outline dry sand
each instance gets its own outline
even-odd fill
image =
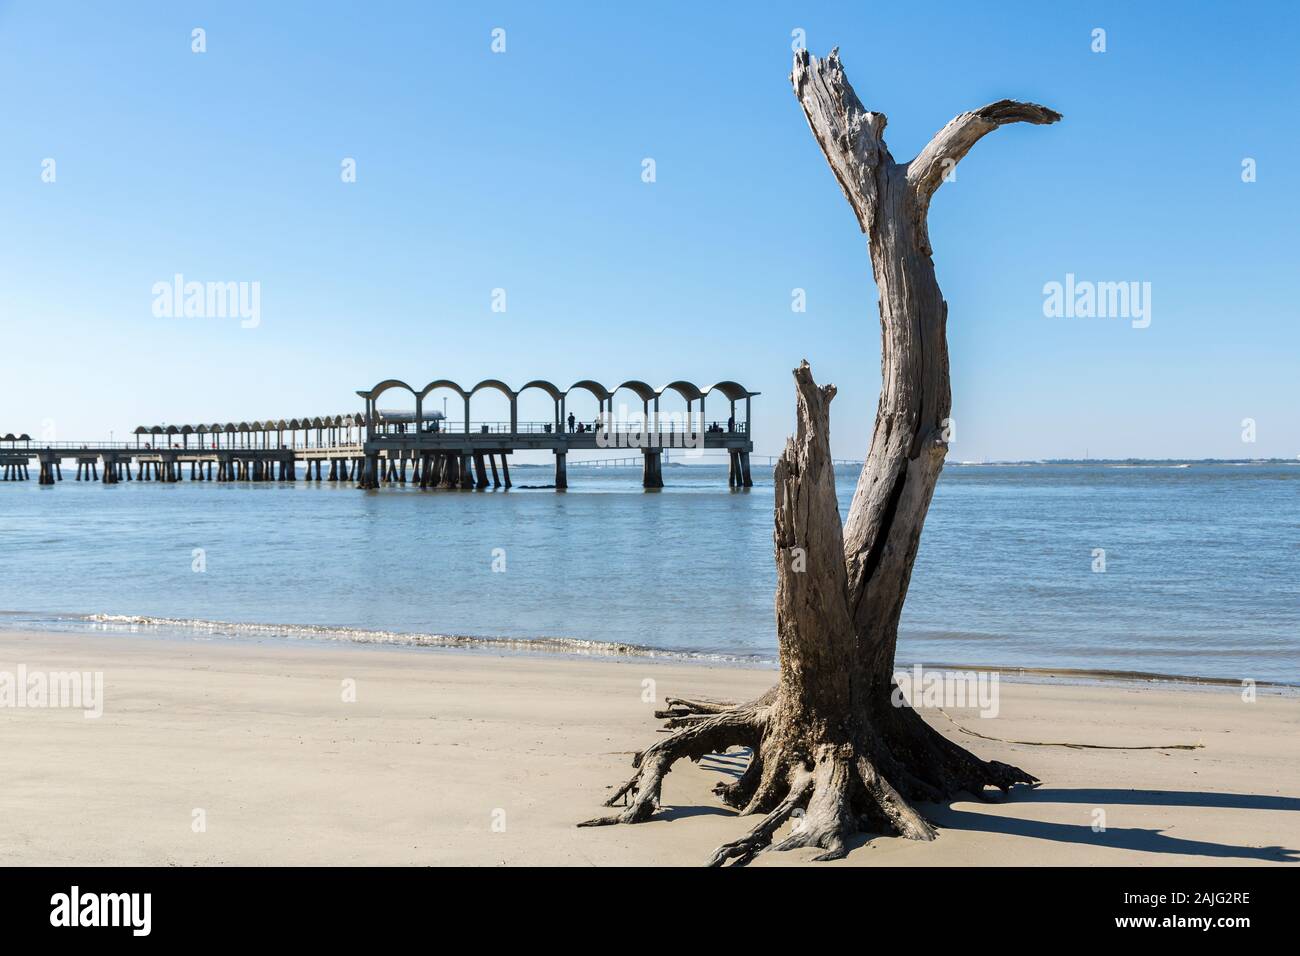
[[[0,671],[104,671],[104,716],[89,721],[76,709],[0,709],[0,747],[7,771],[0,825],[0,861],[7,864],[701,864],[715,846],[740,834],[751,824],[722,807],[708,790],[736,761],[679,764],[665,785],[665,808],[656,820],[634,827],[579,829],[572,824],[598,813],[606,788],[628,776],[631,752],[656,739],[658,725],[643,698],[643,681],[654,680],[656,694],[748,697],[769,687],[773,672],[631,661],[517,657],[450,651],[212,642],[0,632]],[[839,865],[1160,864],[1249,864],[1300,860],[1300,697],[1264,692],[1247,704],[1236,690],[1119,684],[1003,683],[999,718],[959,710],[953,716],[984,735],[1013,739],[1137,745],[1203,742],[1196,751],[1082,750],[991,742],[962,735],[938,713],[929,719],[983,756],[1018,764],[1044,780],[1042,788],[1001,803],[961,802],[923,810],[943,828],[934,844],[865,838]],[[754,865],[807,863],[813,851],[762,856]],[[355,681],[356,701],[343,702],[343,681]],[[194,810],[205,812],[206,832],[194,832]],[[1093,829],[1103,810],[1105,832]]]

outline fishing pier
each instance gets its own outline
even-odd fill
[[[554,456],[554,489],[567,489],[569,453],[606,451],[621,461],[641,461],[643,488],[663,488],[662,454],[670,450],[685,458],[708,451],[727,453],[729,487],[752,487],[750,467],[752,391],[730,380],[702,388],[680,380],[656,389],[641,381],[627,381],[611,389],[587,379],[562,390],[546,380],[533,380],[516,390],[498,380],[484,380],[468,390],[449,380],[436,380],[418,389],[394,378],[357,392],[364,410],[352,414],[241,422],[138,426],[126,442],[44,442],[11,433],[0,436],[0,481],[30,480],[33,464],[40,484],[55,485],[75,464],[75,479],[113,484],[123,481],[295,482],[302,465],[305,480],[351,482],[364,489],[409,484],[428,489],[511,488],[509,457],[517,451],[544,451]],[[474,396],[489,389],[501,394],[508,402],[509,420],[477,422],[472,415]],[[546,395],[553,413],[541,420],[520,420],[519,397],[531,388]],[[457,397],[464,417],[454,424],[443,410],[424,408],[435,389]],[[595,399],[598,413],[592,421],[577,421],[568,401],[576,391]],[[415,408],[400,412],[380,408],[380,397],[389,393],[408,394]],[[686,410],[669,411],[662,406],[669,392]],[[619,392],[633,395],[634,406],[613,406]]]

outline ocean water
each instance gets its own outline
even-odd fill
[[[165,637],[270,637],[439,644],[478,638],[509,642],[502,645],[614,654],[625,650],[757,662],[775,660],[772,482],[762,466],[750,491],[729,491],[723,467],[667,467],[663,492],[644,493],[635,469],[572,469],[568,491],[425,492],[399,487],[372,492],[301,480],[292,485],[190,484],[0,483],[0,626],[143,632]],[[939,483],[915,567],[899,644],[899,662],[1127,671],[1300,683],[1300,464],[1158,465],[948,465]],[[839,470],[841,513],[846,515],[857,469]],[[550,469],[513,468],[519,485],[548,483]]]

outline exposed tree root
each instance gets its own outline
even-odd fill
[[[913,799],[933,799],[936,791],[941,798],[951,798],[964,791],[982,799],[987,799],[986,788],[993,787],[1005,794],[1015,785],[1037,786],[1040,781],[1019,768],[996,761],[985,761],[949,740],[928,724],[910,707],[889,708],[889,718],[885,723],[885,740],[891,754],[906,770],[903,792]],[[908,787],[919,781],[920,796],[908,792]]]
[[[741,708],[756,709],[769,706],[776,698],[777,688],[773,687],[758,698],[747,703],[731,700],[708,698],[696,698],[692,699],[671,697],[665,698],[666,709],[655,712],[654,716],[659,719],[683,721],[696,717],[712,715]]]
[[[662,719],[682,717],[690,715],[709,715],[735,709],[740,703],[739,701],[704,698],[691,699],[668,697],[664,699],[667,709],[655,712],[655,717]]]
[[[829,748],[816,757],[813,786],[804,816],[798,821],[791,834],[772,848],[777,851],[816,846],[826,852],[814,858],[819,861],[839,859],[847,855],[847,839],[858,830],[856,815],[851,811],[852,791],[855,780],[849,754]]]
[[[876,769],[874,765],[864,757],[857,757],[858,776],[867,792],[894,831],[905,838],[927,841],[932,841],[937,835],[934,826],[918,813]]]
[[[731,859],[736,860],[736,865],[744,865],[770,844],[776,831],[793,815],[803,807],[814,784],[813,775],[801,770],[791,775],[787,796],[741,839],[722,845],[715,851],[709,861],[709,866],[719,866]]]
[[[578,826],[599,826],[620,823],[638,823],[648,819],[659,806],[663,778],[678,759],[688,758],[695,762],[707,754],[725,752],[731,745],[756,746],[761,738],[766,716],[765,711],[733,709],[714,715],[699,723],[683,729],[657,742],[645,751],[636,755],[633,762],[638,772],[620,787],[605,802],[605,806],[613,807],[626,797],[625,808],[621,813],[587,820]]]
[[[902,707],[881,716],[879,733],[861,736],[860,744],[818,745],[810,755],[798,751],[773,723],[775,689],[749,703],[666,698],[666,709],[656,714],[680,728],[634,758],[637,773],[613,792],[606,806],[624,805],[619,813],[587,820],[580,827],[645,822],[660,806],[663,780],[676,761],[685,758],[697,762],[708,753],[723,753],[735,746],[750,748],[749,764],[737,780],[716,785],[713,792],[743,815],[764,815],[745,835],[716,849],[708,865],[745,865],[761,852],[815,847],[823,851],[815,860],[835,860],[847,855],[850,840],[856,833],[887,834],[925,842],[935,840],[938,830],[912,805],[912,801],[943,802],[965,791],[984,800],[987,787],[1005,792],[1017,785],[1037,786],[1038,780],[1018,768],[995,761],[984,761],[943,737],[910,708]],[[792,832],[774,843],[778,830],[793,820]]]

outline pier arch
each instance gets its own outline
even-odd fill
[[[573,384],[567,389],[561,402],[561,423],[563,432],[569,432],[568,417],[573,414],[575,431],[580,424],[592,428],[597,420],[603,420],[613,394],[601,384],[592,380],[583,380]]]
[[[734,381],[722,381],[714,384],[703,390],[706,398],[716,392],[726,401],[727,419],[734,427],[727,428],[730,431],[742,431],[748,435],[751,412],[751,398],[759,393],[750,391]],[[716,410],[712,414],[716,417]]]
[[[656,390],[646,382],[638,380],[630,380],[619,384],[612,391],[609,405],[613,430],[619,431],[647,431],[652,428],[655,402],[657,398]]]
[[[681,437],[683,443],[689,441],[694,433],[708,427],[706,423],[701,423],[701,413],[703,405],[704,392],[692,383],[681,379],[664,385],[656,390],[656,406],[659,417],[659,430],[664,431],[670,428]]]
[[[548,424],[553,432],[558,429],[561,418],[560,410],[564,394],[557,386],[547,380],[531,380],[516,392],[516,428],[528,432],[544,432]]]
[[[438,412],[444,415],[438,427],[440,431],[463,433],[468,432],[470,416],[470,396],[457,382],[444,379],[438,379],[430,382],[417,392],[422,412]]]
[[[471,404],[471,419],[475,430],[480,430],[482,425],[487,425],[490,431],[514,434],[517,429],[517,394],[504,382],[494,379],[486,379],[475,385],[469,393]]]
[[[360,390],[356,393],[365,401],[366,434],[369,441],[382,434],[404,434],[408,426],[413,427],[420,417],[421,396],[419,392],[407,382],[397,379],[387,379],[378,383],[368,390]],[[400,393],[391,397],[381,407],[380,398],[390,392]],[[402,391],[410,397],[401,396]]]

